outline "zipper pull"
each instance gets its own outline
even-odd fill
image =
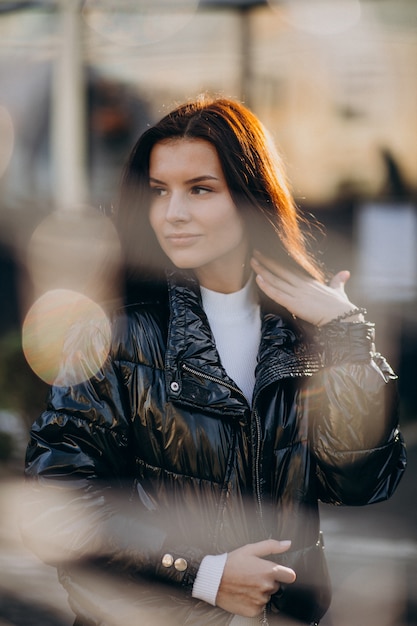
[[[266,605],[263,610],[263,615],[261,619],[260,624],[263,626],[269,626],[269,623],[267,617],[267,610]]]

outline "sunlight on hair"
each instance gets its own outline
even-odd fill
[[[40,378],[49,384],[69,385],[76,384],[96,374],[108,355],[111,337],[110,323],[103,309],[88,297],[70,290],[56,289],[45,293],[30,308],[23,323],[22,332],[22,344],[24,354],[29,365]]]
[[[360,0],[317,0],[313,2],[310,0],[284,0],[284,2],[276,0],[269,0],[270,6],[279,8],[283,7],[286,20],[295,28],[310,34],[317,35],[332,35],[344,32],[348,30],[359,22],[361,18],[361,7]]]
[[[89,27],[114,43],[125,46],[152,44],[165,39],[173,35],[183,28],[193,17],[198,6],[198,0],[181,0],[174,2],[170,0],[125,0],[85,0],[82,12],[84,18]]]
[[[11,116],[5,107],[0,106],[0,135],[1,139],[0,144],[0,178],[2,177],[8,166],[11,158],[14,146],[14,128]]]

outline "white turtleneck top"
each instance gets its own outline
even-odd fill
[[[202,303],[210,325],[221,361],[226,371],[242,391],[251,406],[253,389],[255,380],[255,368],[261,333],[260,307],[257,299],[256,286],[252,276],[244,287],[237,292],[226,294],[220,293],[201,287]]]

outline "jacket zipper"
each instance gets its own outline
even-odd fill
[[[258,413],[255,408],[254,413],[256,432],[256,445],[255,449],[254,470],[254,481],[255,495],[258,507],[260,519],[263,520],[263,512],[261,492],[260,477],[260,462],[261,440],[261,426],[260,419]]]
[[[263,516],[261,495],[259,469],[261,442],[261,427],[259,415],[255,409],[254,413],[256,428],[256,435],[257,437],[255,455],[255,494],[259,512],[260,520],[263,521]],[[247,402],[246,398],[243,393],[239,388],[228,383],[222,379],[213,376],[191,367],[185,364],[181,364],[183,370],[210,381],[217,383],[239,394]],[[261,622],[262,626],[268,626],[269,623],[267,617],[267,608],[265,607],[262,615]]]
[[[228,383],[222,379],[203,372],[199,370],[182,363],[181,365],[181,369],[186,372],[191,373],[199,377],[221,385],[235,392],[239,395],[247,402],[246,398],[241,390],[237,387]],[[223,499],[224,498],[223,494],[219,503],[219,514],[217,519],[216,526],[214,534],[215,539],[215,543],[217,543],[217,538],[219,530],[220,516],[221,511],[224,505]],[[235,444],[234,442],[233,447],[234,449]]]
[[[254,464],[255,472],[254,470],[255,486],[254,484],[255,492],[255,496],[259,511],[260,519],[263,519],[262,501],[261,494],[259,468],[260,462],[261,440],[261,425],[258,413],[255,408],[254,413],[256,429],[256,443]],[[182,363],[182,369],[188,372],[200,377],[222,385],[239,394],[247,402],[246,398],[243,393],[238,387],[234,386],[219,378],[203,372]]]
[[[222,379],[203,372],[199,370],[193,368],[185,364],[182,364],[182,368],[183,370],[203,378],[219,384],[237,393],[247,402],[246,398],[241,390],[237,387],[228,383]]]
[[[263,511],[260,478],[260,463],[261,441],[261,423],[260,418],[256,409],[254,409],[254,414],[256,429],[256,437],[257,437],[255,450],[254,469],[254,485],[256,501],[257,503],[260,521],[263,527]],[[269,626],[267,614],[267,605],[265,605],[260,622],[262,626]]]

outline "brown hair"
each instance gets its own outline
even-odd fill
[[[150,198],[149,189],[149,162],[152,149],[159,142],[173,138],[202,139],[211,143],[216,149],[230,193],[238,209],[244,214],[253,247],[257,248],[266,255],[303,270],[318,280],[323,280],[323,273],[307,248],[305,236],[300,226],[303,221],[297,210],[285,176],[281,160],[269,135],[257,117],[243,105],[233,100],[222,98],[208,98],[204,96],[176,108],[143,133],[132,150],[123,173],[118,219],[121,237],[128,267],[155,272],[171,264],[158,245],[148,219]]]

